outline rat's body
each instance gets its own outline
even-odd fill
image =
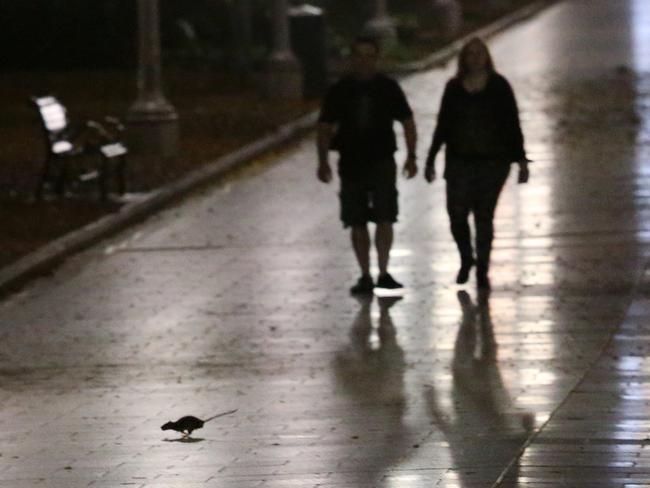
[[[174,430],[181,433],[186,437],[191,435],[192,431],[203,427],[204,423],[216,418],[236,412],[236,410],[233,410],[216,415],[205,420],[202,420],[193,416],[185,416],[174,422],[170,421],[164,424],[161,428],[163,430]]]
[[[191,435],[192,431],[203,427],[205,421],[193,416],[185,416],[174,422],[170,421],[165,424],[160,428],[163,430],[174,430],[182,433],[187,436]]]

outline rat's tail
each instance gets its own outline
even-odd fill
[[[204,422],[208,422],[209,421],[217,418],[223,416],[231,414],[236,412],[238,410],[236,409],[234,410],[233,410],[221,413],[213,416],[204,420]]]

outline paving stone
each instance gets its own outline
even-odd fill
[[[492,295],[482,308],[470,282],[468,307],[453,282],[458,263],[445,212],[444,183],[399,182],[401,217],[397,226],[391,271],[408,285],[405,297],[391,306],[382,300],[356,301],[347,292],[358,274],[347,236],[338,222],[337,185],[324,186],[315,181],[314,140],[309,137],[252,171],[201,192],[122,235],[66,262],[55,272],[0,303],[0,486],[15,487],[316,487],[492,487],[543,487],[638,488],[650,485],[650,227],[650,100],[649,6],[639,1],[578,0],[562,2],[490,41],[497,68],[509,78],[517,94],[530,157],[534,160],[530,185],[515,185],[513,172],[497,208]],[[402,81],[418,117],[423,160],[444,84],[455,68],[449,66],[412,76]],[[189,413],[205,418],[237,407],[237,413],[208,423],[187,441],[159,426]]]

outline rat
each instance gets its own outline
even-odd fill
[[[213,416],[204,420],[202,420],[194,416],[185,416],[174,422],[170,421],[164,424],[161,428],[163,430],[174,430],[183,434],[184,437],[188,437],[191,435],[192,431],[203,427],[204,423],[219,417],[235,413],[237,409],[225,412]]]

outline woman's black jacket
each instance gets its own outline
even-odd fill
[[[427,160],[427,166],[433,165],[435,157],[442,145],[446,145],[445,179],[466,168],[467,164],[486,162],[510,164],[512,162],[525,160],[526,156],[516,100],[511,86],[503,76],[492,72],[484,89],[476,93],[469,92],[464,88],[461,81],[456,77],[448,81],[443,94],[436,127]]]

